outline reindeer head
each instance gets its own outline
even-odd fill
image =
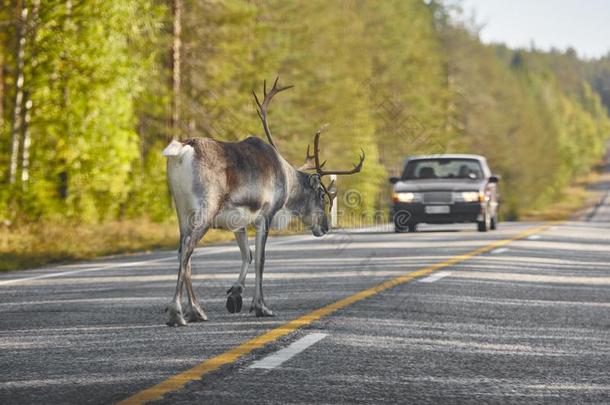
[[[316,133],[314,139],[314,148],[313,155],[310,155],[310,149],[308,144],[305,164],[297,170],[302,171],[315,170],[315,173],[308,174],[308,179],[309,191],[306,205],[308,209],[305,211],[311,214],[302,216],[302,220],[307,224],[311,226],[312,232],[315,236],[322,236],[327,233],[329,229],[328,222],[328,216],[337,193],[337,190],[333,179],[326,187],[322,180],[323,176],[332,175],[348,175],[360,172],[365,158],[365,154],[363,150],[358,163],[354,164],[354,168],[350,170],[323,170],[326,161],[320,163],[319,152],[319,139],[323,129],[319,129]]]
[[[328,213],[332,210],[332,205],[337,193],[334,181],[331,181],[327,187],[322,180],[323,176],[332,175],[348,175],[360,172],[365,158],[365,154],[363,149],[359,161],[352,170],[335,170],[329,171],[322,169],[326,162],[320,163],[319,154],[319,139],[324,127],[317,131],[314,137],[314,146],[313,155],[310,155],[310,148],[308,144],[305,164],[298,168],[301,180],[301,186],[298,195],[299,202],[297,211],[298,215],[305,224],[311,227],[312,233],[317,237],[325,235],[329,229]],[[264,130],[270,144],[278,150],[271,133],[267,120],[267,108],[274,95],[293,86],[277,87],[278,79],[276,78],[271,90],[267,93],[266,80],[263,87],[264,93],[264,101],[260,102],[255,92],[253,94],[258,108],[257,111],[263,125]],[[314,169],[316,173],[306,173]]]
[[[329,229],[329,222],[327,214],[331,207],[336,193],[334,185],[327,188],[323,183],[319,174],[315,173],[311,174],[307,173],[303,178],[306,184],[302,185],[301,195],[299,207],[299,215],[304,224],[310,227],[313,234],[318,237],[326,234]]]

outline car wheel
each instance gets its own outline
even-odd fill
[[[394,229],[396,233],[402,233],[406,232],[410,230],[410,225],[408,222],[410,218],[409,214],[405,212],[400,211],[393,214],[393,217]]]
[[[403,227],[396,224],[394,224],[394,232],[397,233],[404,233],[408,231],[408,229]]]
[[[493,230],[497,230],[498,225],[497,216],[493,216],[491,219],[490,224],[490,229]]]
[[[394,222],[394,229],[395,233],[404,233],[408,231],[409,229],[402,221],[398,220],[395,217]]]
[[[491,219],[489,215],[490,214],[486,214],[484,220],[479,222],[477,222],[479,232],[486,232],[490,229],[491,225]]]

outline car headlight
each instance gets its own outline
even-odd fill
[[[419,193],[407,192],[393,192],[392,196],[392,200],[395,202],[401,202],[406,203],[417,202],[421,201],[421,194]]]
[[[485,196],[477,191],[466,191],[462,192],[458,192],[454,193],[454,199],[455,201],[466,202],[476,202],[483,201]]]

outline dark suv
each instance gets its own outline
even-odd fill
[[[479,231],[483,232],[496,229],[499,198],[497,187],[499,176],[492,175],[484,157],[476,155],[447,155],[414,156],[407,158],[401,178],[393,177],[389,179],[393,186],[391,212],[396,232],[416,231],[418,223],[439,224],[477,222]]]

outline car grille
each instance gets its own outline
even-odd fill
[[[423,197],[424,203],[429,204],[451,204],[453,201],[451,192],[441,191],[434,191],[432,192],[424,192]]]

